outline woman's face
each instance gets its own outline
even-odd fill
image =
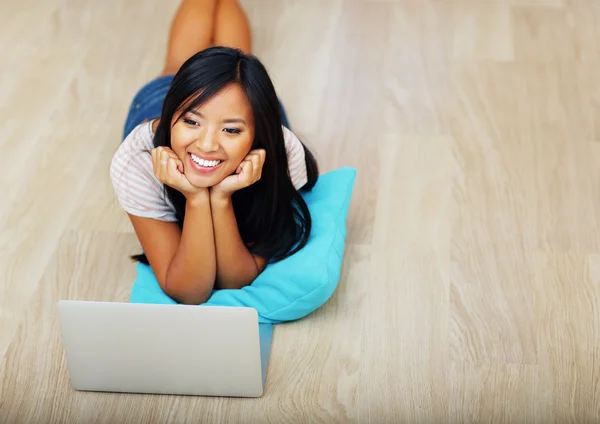
[[[254,138],[254,121],[251,107],[242,89],[239,84],[231,84],[202,105],[181,116],[177,122],[172,122],[171,135],[171,148],[183,162],[184,173],[191,184],[197,187],[212,187],[234,173],[239,165],[251,149]]]

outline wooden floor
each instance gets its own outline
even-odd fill
[[[254,49],[267,65],[297,133],[316,151],[323,172],[349,164],[359,171],[348,223],[348,244],[339,289],[325,306],[305,319],[276,327],[265,396],[257,400],[88,393],[75,392],[70,385],[55,313],[57,299],[126,301],[136,272],[127,256],[140,250],[134,233],[114,197],[108,174],[109,161],[118,145],[128,104],[136,90],[161,69],[169,23],[178,2],[162,0],[0,0],[3,20],[0,29],[0,194],[0,423],[306,423],[310,422],[411,423],[600,423],[600,51],[600,1],[594,0],[296,0],[244,0],[254,33]]]

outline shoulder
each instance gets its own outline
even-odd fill
[[[305,154],[304,146],[296,135],[290,130],[284,126],[283,131],[288,161],[288,168],[290,177],[295,188],[298,190],[304,186],[307,182],[307,174]]]
[[[153,148],[153,141],[152,122],[146,122],[139,125],[126,137],[113,156],[110,166],[110,178],[118,200],[124,210],[133,215],[167,221],[177,221],[174,209],[166,197],[163,184],[155,176],[153,170],[151,152]]]

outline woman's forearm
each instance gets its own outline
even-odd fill
[[[211,210],[215,237],[216,259],[216,284],[218,289],[239,289],[251,283],[257,277],[261,270],[261,267],[245,245],[240,235],[232,203],[230,198],[219,198],[211,197]]]
[[[180,241],[178,248],[169,267],[166,278],[166,293],[181,303],[192,304],[204,303],[210,296],[214,286],[216,274],[216,257],[210,200],[208,192],[186,202],[185,218]]]

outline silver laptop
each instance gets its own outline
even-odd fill
[[[90,391],[236,397],[260,397],[264,391],[272,334],[272,324],[259,324],[256,309],[243,307],[193,306],[62,300],[57,303],[61,333],[72,385],[77,390]]]

